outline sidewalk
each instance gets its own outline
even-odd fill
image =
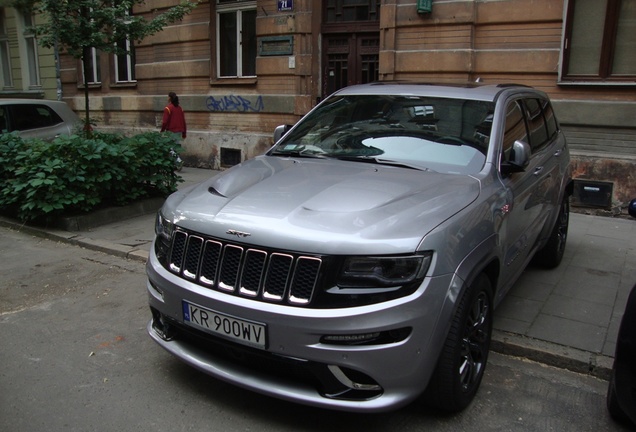
[[[636,220],[605,217],[571,213],[568,242],[563,262],[555,270],[544,270],[534,267],[528,268],[508,294],[495,313],[492,349],[501,353],[518,356],[583,373],[589,373],[604,379],[608,379],[613,359],[618,329],[630,289],[636,282]],[[25,226],[0,216],[0,226],[7,226],[37,235],[128,258],[145,262],[154,236],[155,208],[150,208],[146,214],[88,229],[72,232],[64,230],[47,230]],[[185,179],[178,188],[183,188],[216,175],[217,171],[184,167],[180,174]]]

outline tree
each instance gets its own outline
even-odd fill
[[[131,15],[133,6],[144,4],[146,0],[35,0],[34,11],[41,13],[45,18],[45,23],[36,25],[33,29],[41,46],[48,48],[59,47],[74,58],[82,61],[84,82],[89,83],[87,75],[90,57],[93,48],[100,51],[120,55],[128,53],[119,42],[123,39],[139,41],[160,31],[167,25],[180,20],[194,9],[199,3],[180,0],[179,4],[148,20],[141,16]],[[84,84],[85,107],[85,130],[88,135],[91,129],[89,115],[89,93],[88,85]],[[21,0],[21,4],[30,0]]]

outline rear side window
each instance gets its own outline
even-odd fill
[[[548,139],[552,140],[558,131],[558,126],[554,112],[552,107],[549,101],[545,100],[541,100],[543,107],[543,112],[546,123],[547,130],[548,134]]]
[[[61,123],[63,121],[57,113],[45,105],[29,104],[20,104],[11,106],[11,119],[13,130],[21,131],[52,126]]]

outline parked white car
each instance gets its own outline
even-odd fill
[[[65,102],[61,101],[38,99],[0,99],[0,129],[1,133],[17,131],[23,138],[38,138],[48,140],[64,135],[70,135],[82,122],[77,115]]]

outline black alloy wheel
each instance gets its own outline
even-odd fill
[[[437,366],[426,391],[425,397],[428,404],[449,413],[459,412],[468,406],[477,392],[484,374],[489,353],[493,321],[492,292],[490,280],[482,273],[464,293],[452,322],[451,327],[438,362]]]
[[[490,328],[489,323],[491,310],[489,298],[483,290],[478,295],[469,310],[465,325],[465,330],[461,345],[461,357],[458,372],[463,392],[470,392],[480,379],[485,368],[488,355],[490,336]]]

